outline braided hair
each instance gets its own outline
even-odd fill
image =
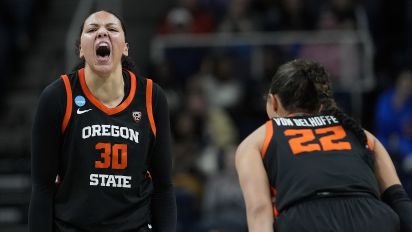
[[[311,81],[306,73],[305,73],[308,68],[304,68],[308,65],[302,61],[304,60],[294,60],[283,65],[279,67],[272,79],[270,88],[269,92],[274,95],[277,94],[280,98],[280,100],[285,109],[290,112],[299,112],[316,113],[320,106],[319,100],[316,88],[313,81]]]
[[[270,89],[270,93],[278,95],[283,106],[289,112],[304,112],[314,114],[331,115],[337,118],[345,129],[352,131],[364,148],[364,153],[363,157],[368,164],[373,168],[373,160],[371,151],[368,148],[367,138],[365,133],[359,122],[349,116],[339,108],[334,98],[329,79],[329,75],[323,66],[316,62],[301,59],[297,59],[280,66],[273,78]]]

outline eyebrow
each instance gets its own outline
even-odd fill
[[[114,23],[109,23],[105,24],[105,26],[118,26],[118,24]],[[101,25],[95,23],[91,23],[87,25],[92,26],[97,27]]]

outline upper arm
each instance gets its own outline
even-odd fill
[[[61,127],[63,118],[66,98],[63,84],[61,80],[58,80],[44,90],[40,97],[35,116],[32,129],[31,165],[32,188],[29,211],[29,231],[53,231],[53,200],[55,189],[55,180],[58,170],[58,163],[60,151],[60,146],[62,135]]]
[[[243,141],[239,146],[236,153],[236,167],[239,177],[240,182],[246,205],[248,217],[248,223],[252,217],[258,213],[264,212],[267,218],[273,219],[273,212],[269,186],[269,181],[262,160],[260,151],[263,145],[266,129],[264,125],[263,125]]]
[[[368,139],[368,144],[374,155],[375,161],[375,174],[378,181],[381,193],[391,186],[395,184],[401,184],[395,168],[389,154],[385,148],[379,140],[373,135],[367,131],[365,131]]]
[[[157,84],[153,84],[153,112],[156,125],[156,134],[154,146],[151,155],[150,169],[154,184],[158,187],[171,187],[172,156],[171,147],[171,139],[170,122],[168,105],[167,100],[163,91]]]
[[[56,178],[62,133],[62,123],[64,114],[66,97],[65,89],[62,80],[59,79],[47,87],[42,93],[39,100],[34,119],[32,129],[31,153],[32,167],[32,175],[33,185],[54,185],[55,178]]]

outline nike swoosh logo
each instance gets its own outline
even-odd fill
[[[77,114],[82,114],[92,110],[93,109],[80,110],[80,108],[77,109]]]

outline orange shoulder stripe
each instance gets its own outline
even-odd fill
[[[153,82],[151,79],[147,79],[146,88],[146,107],[149,120],[152,131],[155,137],[156,137],[156,127],[153,115],[152,102],[152,96]]]
[[[273,124],[272,120],[270,120],[265,123],[266,127],[266,131],[265,138],[261,151],[261,152],[262,160],[266,154],[269,144],[273,135]]]
[[[72,110],[72,92],[70,82],[67,75],[62,75],[61,77],[64,82],[65,87],[66,91],[66,108],[65,113],[62,124],[62,134],[64,133],[67,126],[69,122],[71,116]]]

